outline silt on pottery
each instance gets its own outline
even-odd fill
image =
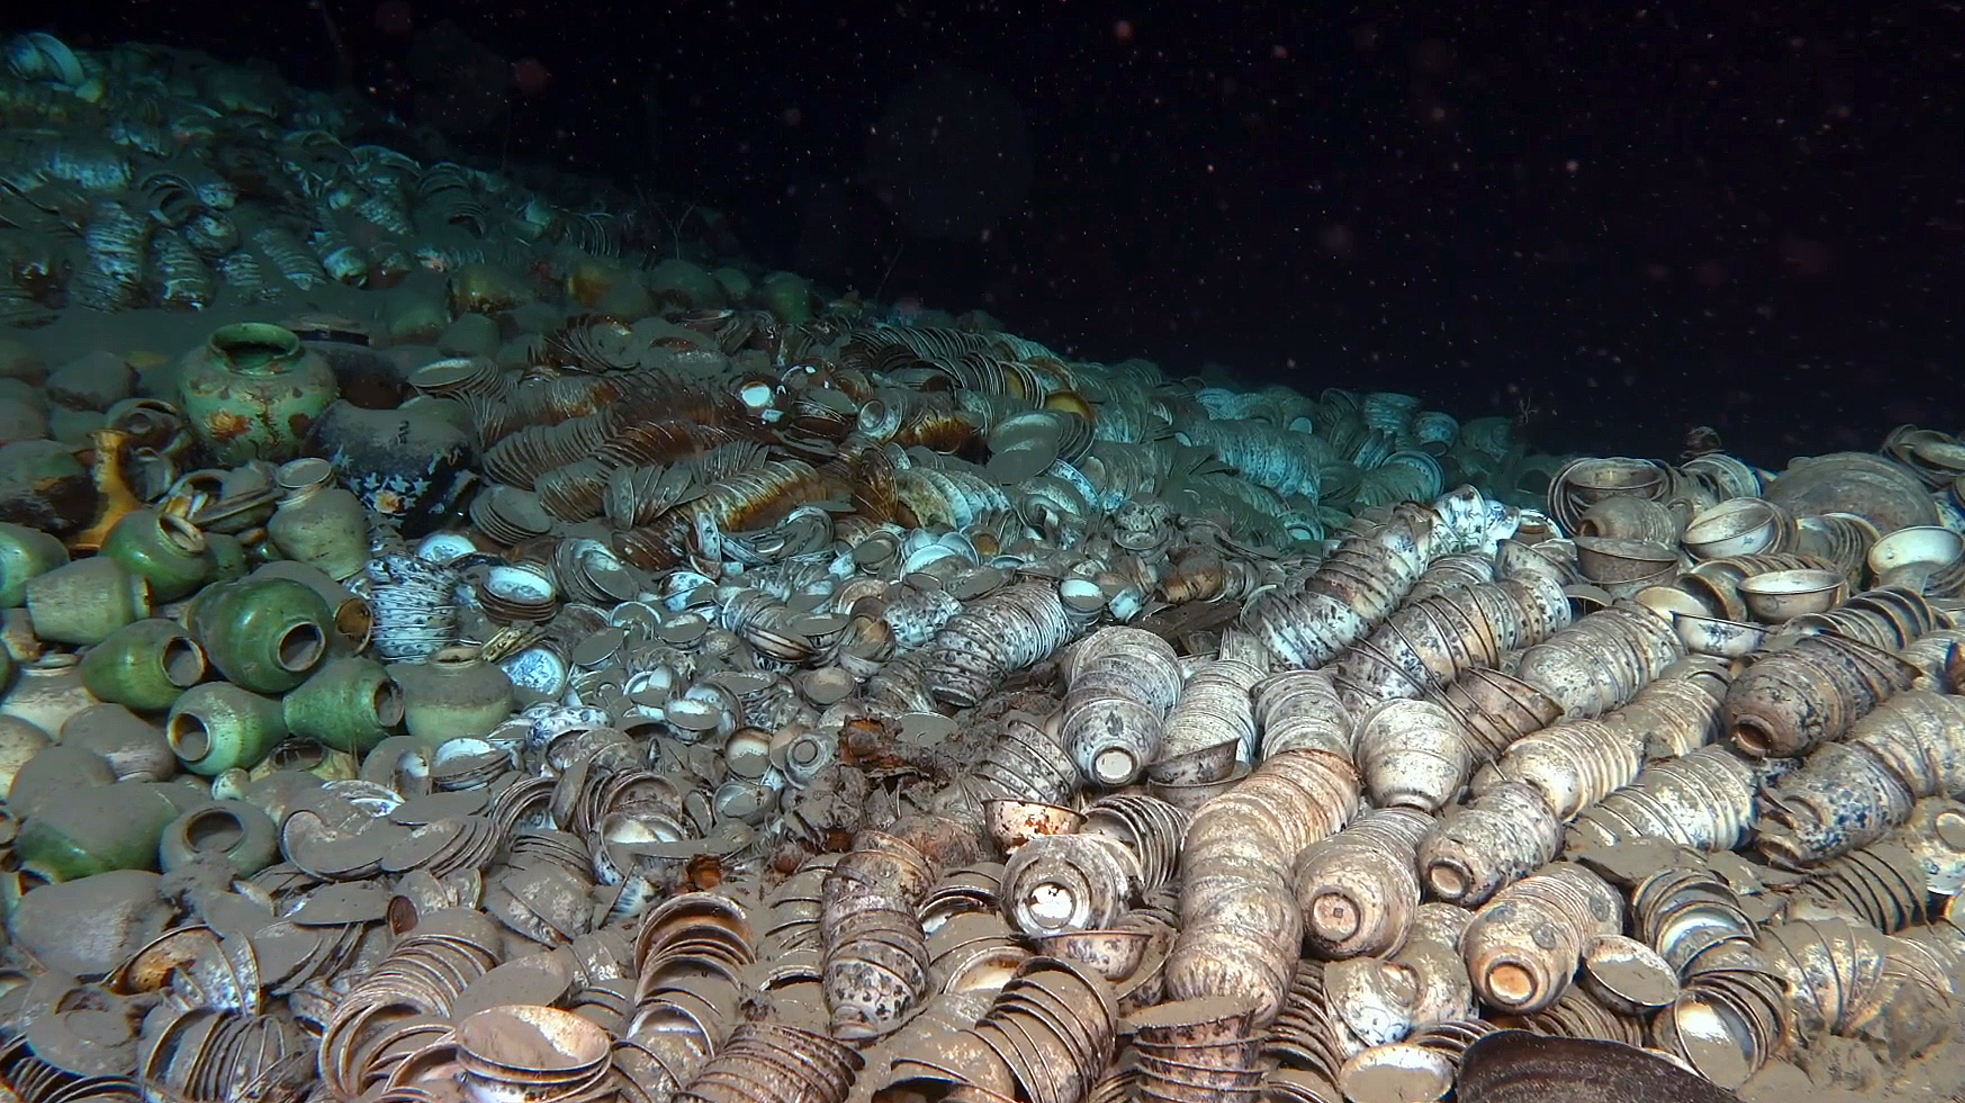
[[[278,829],[266,812],[242,800],[217,801],[182,813],[163,830],[159,846],[160,868],[167,873],[203,859],[222,857],[240,877],[251,877],[279,858]]]
[[[124,705],[105,703],[86,708],[68,718],[58,735],[63,745],[85,749],[98,754],[108,762],[117,780],[169,780],[179,773],[179,763],[168,743],[161,725],[136,715]]]
[[[148,711],[167,709],[184,690],[203,681],[210,669],[203,648],[176,621],[160,618],[149,618],[126,625],[85,652],[78,668],[84,685],[100,700]]]
[[[24,819],[62,802],[71,792],[110,784],[118,780],[109,762],[88,749],[53,742],[20,766],[8,790],[8,810],[12,815]]]
[[[147,508],[125,514],[105,535],[98,557],[117,560],[148,582],[153,602],[168,602],[187,596],[211,580],[217,568],[213,552],[203,533],[186,519]]]
[[[73,791],[71,796],[24,820],[13,848],[24,871],[51,881],[69,881],[114,869],[154,870],[158,863],[158,845],[164,829],[187,809],[207,800],[193,788],[181,784],[131,781]]]
[[[248,772],[248,781],[256,781],[275,774],[297,774],[312,777],[322,782],[349,780],[359,777],[361,762],[354,754],[325,746],[310,739],[290,737],[276,746],[268,756]]]
[[[436,652],[423,664],[393,664],[388,672],[403,686],[406,728],[410,735],[431,744],[458,737],[483,736],[509,717],[514,705],[514,690],[509,677],[502,668],[482,660],[475,647],[447,647]]]
[[[51,571],[69,562],[69,552],[59,538],[42,530],[8,522],[0,522],[0,608],[20,607],[25,601],[26,587],[30,579]]]
[[[50,744],[50,737],[37,726],[17,717],[0,715],[0,800],[7,799],[17,774],[24,765]]]
[[[267,527],[268,537],[285,558],[316,567],[338,583],[360,575],[368,560],[367,515],[361,502],[353,493],[335,484],[334,468],[327,460],[308,457],[281,466],[276,476],[285,493]]]
[[[187,771],[209,777],[234,767],[252,767],[288,735],[280,699],[256,694],[231,683],[211,682],[188,689],[173,706],[165,722],[165,734],[173,751]]]
[[[322,598],[306,585],[289,579],[249,577],[236,582],[212,586],[201,592],[186,611],[186,622],[194,637],[203,645],[214,668],[231,681],[256,693],[282,693],[299,685],[328,656],[333,613]]]
[[[404,691],[377,660],[350,656],[325,663],[302,685],[285,695],[282,704],[286,724],[292,735],[310,739],[330,748],[361,755],[401,727],[405,715]]]
[[[230,466],[253,458],[279,462],[294,458],[313,426],[338,395],[338,384],[330,366],[318,355],[305,349],[296,335],[283,327],[260,322],[220,327],[203,346],[188,353],[178,368],[177,397],[192,431],[216,462]]]
[[[80,645],[97,644],[118,629],[150,614],[148,583],[116,559],[90,558],[72,562],[31,580],[27,585],[26,603],[35,634],[44,641]]]

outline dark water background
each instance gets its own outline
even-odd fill
[[[1240,382],[1408,390],[1461,416],[1529,410],[1538,442],[1554,448],[1672,456],[1687,426],[1713,424],[1737,453],[1772,467],[1799,453],[1873,446],[1891,424],[1965,427],[1960,326],[1965,277],[1965,17],[1954,3],[1576,4],[1141,5],[1094,2],[622,3],[281,0],[253,5],[94,1],[11,5],[1,24],[54,30],[78,46],[135,37],[267,60],[301,83],[349,86],[483,155],[556,164],[724,210],[755,257],[832,282],[955,309],[984,305],[1016,331],[1096,359],[1148,356],[1177,376],[1224,364]]]

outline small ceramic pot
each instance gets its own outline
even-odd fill
[[[100,700],[147,711],[166,710],[184,690],[203,681],[210,669],[203,648],[176,621],[160,618],[147,618],[122,627],[83,654],[78,671],[85,687]]]
[[[203,533],[194,525],[180,517],[150,509],[140,509],[121,517],[107,533],[98,556],[119,561],[149,584],[152,601],[165,603],[188,595],[211,580],[216,570],[215,558]]]
[[[280,504],[267,525],[268,536],[283,557],[316,567],[339,583],[360,574],[369,559],[367,513],[358,497],[334,483],[334,469],[328,461],[311,457],[293,461],[280,467],[277,478],[284,491]]]
[[[193,636],[203,645],[213,666],[229,680],[255,693],[283,693],[299,685],[329,656],[333,616],[325,601],[308,586],[289,579],[248,577],[237,582],[209,587],[194,599],[184,616]]]
[[[404,691],[379,662],[360,656],[332,660],[322,665],[308,680],[285,696],[282,702],[286,725],[293,735],[315,741],[327,747],[360,755],[401,728],[405,713]]]
[[[42,530],[9,522],[0,522],[0,608],[17,608],[25,602],[26,587],[30,579],[49,572],[69,562],[70,554],[59,538]]]
[[[431,744],[457,737],[482,737],[510,716],[514,703],[514,690],[509,677],[501,667],[482,661],[476,648],[452,647],[439,650],[424,664],[393,664],[388,671],[403,687],[406,729],[410,735]]]
[[[90,558],[69,563],[32,579],[26,586],[26,603],[34,632],[42,641],[81,645],[96,644],[120,628],[150,614],[148,583],[116,559]]]
[[[193,687],[178,698],[165,721],[165,733],[173,752],[188,771],[210,777],[232,767],[250,767],[260,762],[287,734],[281,700],[253,693],[231,683],[215,682]]]
[[[266,812],[242,800],[217,801],[182,813],[163,830],[159,844],[159,859],[162,871],[167,873],[212,856],[222,856],[238,876],[251,876],[279,860],[278,829]]]

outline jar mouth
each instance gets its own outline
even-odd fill
[[[162,656],[162,664],[165,675],[170,684],[180,689],[187,689],[203,680],[208,672],[208,661],[202,647],[191,637],[183,635],[174,635],[165,644]]]
[[[299,355],[302,349],[298,336],[286,328],[266,323],[242,323],[222,327],[214,332],[209,340],[209,347],[236,370],[249,374],[272,373],[279,370],[283,362]]]
[[[203,717],[188,711],[176,713],[169,718],[166,731],[167,741],[173,752],[187,762],[197,762],[206,757],[212,749],[211,733]]]
[[[477,648],[464,646],[452,646],[442,648],[430,655],[427,661],[429,665],[440,667],[460,667],[480,661],[480,653]]]
[[[325,635],[320,626],[309,621],[291,626],[280,638],[277,645],[277,661],[286,671],[298,673],[309,670],[319,663],[325,652],[326,646]]]
[[[404,693],[400,684],[393,679],[386,679],[376,686],[372,698],[372,706],[378,722],[385,727],[393,727],[404,720],[406,713]]]
[[[192,850],[202,853],[218,853],[229,852],[245,839],[245,827],[238,815],[230,809],[215,805],[193,812],[185,825],[185,833]]]

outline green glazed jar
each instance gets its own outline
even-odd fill
[[[266,812],[244,801],[225,799],[188,810],[163,829],[159,845],[159,864],[165,874],[212,855],[222,855],[239,876],[249,877],[271,865],[279,858],[278,829]]]
[[[474,647],[451,647],[438,650],[423,664],[404,663],[391,665],[388,672],[401,684],[404,695],[405,724],[408,734],[429,745],[459,737],[482,737],[510,716],[514,706],[514,688],[504,669],[482,660]]]
[[[146,618],[120,628],[84,654],[78,667],[83,684],[100,700],[148,711],[167,709],[183,691],[203,681],[209,670],[205,651],[177,622],[162,618]]]
[[[23,870],[58,883],[118,869],[156,870],[159,858],[159,842],[167,826],[185,811],[208,799],[189,786],[173,783],[128,781],[73,791],[68,797],[23,821],[13,847]]]
[[[177,600],[196,591],[213,577],[217,564],[203,532],[185,519],[151,509],[140,509],[125,515],[105,535],[98,556],[119,561],[149,583],[151,599],[159,603]]]
[[[208,778],[233,767],[251,768],[264,758],[287,734],[281,700],[250,692],[232,683],[210,682],[188,689],[171,708],[165,724],[165,734],[172,750],[188,771]]]
[[[359,498],[350,491],[334,484],[334,466],[324,459],[309,457],[283,464],[276,477],[283,491],[279,506],[267,525],[268,535],[275,547],[288,559],[312,565],[337,582],[344,582],[362,572],[369,558],[367,513]]]
[[[213,667],[230,681],[256,693],[283,693],[301,684],[328,656],[334,614],[315,590],[288,578],[251,578],[207,588],[193,600],[183,616],[193,636],[204,646]]]
[[[348,657],[325,662],[306,682],[283,697],[284,722],[291,733],[337,750],[363,755],[402,726],[405,712],[404,690],[378,661],[362,657]]]
[[[69,562],[70,555],[60,539],[42,530],[10,522],[0,522],[0,608],[18,608],[24,603],[27,585],[30,579],[49,572]]]
[[[26,605],[34,635],[42,641],[79,645],[96,644],[123,627],[150,614],[148,582],[117,560],[97,557],[74,561],[31,579],[26,587]]]
[[[218,328],[204,345],[188,354],[178,366],[177,399],[192,431],[217,464],[229,467],[255,458],[279,463],[295,457],[313,424],[339,395],[337,379],[327,360],[304,348],[298,336],[284,327],[263,323],[245,323]]]
[[[347,586],[329,577],[319,568],[290,559],[276,559],[253,568],[249,576],[254,579],[283,578],[298,582],[313,590],[333,612],[333,632],[330,642],[330,658],[352,657],[365,649],[373,632],[374,618],[372,606]]]

